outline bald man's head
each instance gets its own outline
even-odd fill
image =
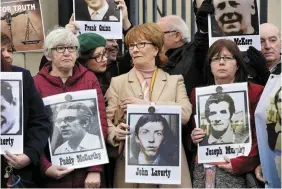
[[[269,23],[265,23],[260,25],[260,30],[261,44],[262,52],[267,61],[268,67],[270,68],[274,65],[280,61],[281,41],[279,28],[274,25]]]

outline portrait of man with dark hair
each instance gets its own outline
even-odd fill
[[[10,134],[16,134],[19,130],[19,114],[17,114],[19,106],[17,103],[17,95],[15,94],[13,94],[13,89],[11,83],[12,82],[5,81],[1,81],[1,135]],[[17,127],[15,131],[11,130],[17,125],[18,129]]]
[[[213,4],[215,9],[214,15],[211,17],[212,29],[212,36],[215,37],[229,36],[248,35],[258,35],[259,28],[257,9],[256,5],[255,0],[213,0]]]
[[[200,146],[219,144],[233,144],[235,141],[235,136],[234,132],[232,128],[231,121],[232,117],[236,111],[234,101],[231,96],[227,93],[221,92],[223,91],[217,89],[217,93],[210,95],[205,104],[205,111],[204,113],[208,123],[210,132],[209,136],[205,136],[203,140],[200,144]]]
[[[54,123],[53,136],[56,135],[55,131],[58,130],[63,141],[63,143],[54,149],[54,155],[73,152],[77,152],[91,150],[103,147],[102,146],[100,137],[95,134],[91,134],[90,130],[93,130],[94,125],[94,116],[91,110],[88,106],[81,102],[66,102],[68,103],[61,104],[58,109],[56,114],[53,117]],[[51,142],[56,138],[51,138]]]
[[[171,130],[170,126],[166,118],[159,114],[152,113],[146,114],[141,116],[136,123],[134,132],[129,146],[132,153],[132,158],[129,153],[128,165],[143,165],[166,166],[179,166],[179,146],[176,138],[173,134]]]
[[[116,5],[114,1],[115,0],[75,0],[75,20],[80,21],[112,21],[116,22],[120,21],[120,10],[116,9]]]

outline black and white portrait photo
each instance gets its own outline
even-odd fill
[[[127,110],[127,123],[130,128],[130,135],[126,136],[125,155],[126,170],[125,173],[125,181],[131,183],[141,183],[164,184],[181,184],[181,170],[180,156],[181,150],[181,107],[177,105],[172,105],[168,106],[164,105],[156,105],[152,106],[148,105],[128,105]]]
[[[1,80],[1,135],[16,134],[21,134],[21,124],[20,126],[21,120],[21,116],[20,118],[21,112],[20,110],[21,106],[21,98],[20,94],[21,88],[21,84],[20,86],[21,81],[15,81]]]
[[[51,144],[54,146],[53,150],[53,154],[55,155],[73,152],[80,152],[89,150],[98,149],[102,147],[101,142],[101,138],[99,129],[98,124],[98,120],[96,112],[96,105],[95,101],[87,100],[81,101],[68,102],[56,105],[51,106],[53,113],[53,132],[51,140]],[[90,107],[87,107],[89,103]]]
[[[6,149],[13,154],[22,154],[23,152],[23,93],[23,80],[21,72],[1,72],[0,76],[1,84],[1,123],[0,148],[1,154],[5,154]]]
[[[116,3],[112,0],[74,0],[75,2],[75,19],[78,21],[101,21],[105,22],[109,21],[112,22],[116,22],[120,21],[120,12],[116,7]]]
[[[179,133],[177,125],[179,121],[178,115],[166,115],[151,113],[153,114],[142,114],[144,115],[136,114],[131,114],[129,118],[132,124],[137,118],[137,123],[135,124],[135,128],[131,129],[132,133],[131,138],[129,145],[131,152],[129,155],[128,165],[143,165],[166,166],[179,166],[179,148],[178,143]]]
[[[215,13],[212,17],[212,37],[230,36],[247,35],[252,35],[259,34],[259,24],[257,8],[256,0],[213,0],[213,4],[215,9]]]
[[[228,39],[234,41],[237,45],[241,51],[246,52],[250,45],[259,50],[261,49],[260,37],[259,28],[259,17],[258,13],[257,0],[214,0],[212,1],[214,8],[214,14],[209,15],[209,47],[216,41],[220,39]]]
[[[98,104],[97,101],[97,94],[96,90],[85,90],[74,92],[64,93],[43,98],[46,110],[48,112],[52,125],[49,141],[49,147],[51,154],[51,159],[53,165],[66,166],[74,168],[79,168],[108,163],[108,158],[104,140],[101,127]]]
[[[240,146],[249,145],[251,138],[249,116],[248,100],[248,96],[247,89],[244,89],[244,85],[232,84],[227,85],[222,85],[199,88],[197,88],[197,118],[198,126],[204,130],[206,134],[204,138],[199,144],[199,148],[204,149],[206,154],[204,155],[209,156],[210,152],[209,150],[217,149],[221,149],[222,156],[228,154],[228,149],[235,148],[236,146]]]

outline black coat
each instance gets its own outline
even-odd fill
[[[197,44],[199,44],[195,41],[191,41],[193,42],[186,43],[182,46],[178,48],[168,50],[166,54],[168,58],[168,61],[163,69],[165,71],[171,75],[176,75],[181,74],[184,78],[184,82],[186,89],[188,95],[190,95],[192,89],[201,85],[202,85],[203,81],[203,61],[205,60],[201,60],[198,58],[206,57],[205,52],[201,53],[202,51],[197,50]],[[199,39],[204,38],[208,36],[202,35]],[[196,58],[196,54],[197,52],[197,56]]]
[[[31,181],[33,172],[35,170],[35,166],[39,163],[40,156],[43,152],[48,140],[49,134],[50,121],[44,110],[44,105],[42,100],[39,94],[34,85],[33,79],[29,71],[22,68],[16,66],[12,66],[12,72],[22,72],[23,76],[23,108],[24,138],[24,153],[31,159],[31,164],[24,168],[18,170],[14,169],[15,174],[20,175],[24,180]],[[4,170],[7,164],[2,155],[1,168],[2,172],[1,176],[2,182],[1,186],[5,187],[6,182],[3,178],[4,173],[5,174]]]
[[[88,6],[85,2],[84,0],[76,0],[75,3],[75,19],[78,21],[92,21],[88,10]],[[116,9],[116,4],[113,2],[108,2],[109,7],[106,13],[101,21],[109,21],[110,16],[114,16],[115,17],[120,21],[120,14],[119,10]]]

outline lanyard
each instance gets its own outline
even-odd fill
[[[152,93],[154,85],[158,71],[158,68],[156,68],[153,74],[152,79],[150,85],[149,93],[150,95],[150,101],[151,99]]]

